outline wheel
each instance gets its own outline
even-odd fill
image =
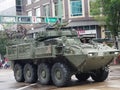
[[[24,67],[24,74],[25,82],[29,83],[33,83],[37,81],[38,77],[37,79],[37,69],[34,65],[30,64],[26,64]]]
[[[14,76],[16,81],[19,82],[24,82],[23,69],[22,65],[19,64],[15,64],[14,69]]]
[[[108,78],[109,71],[108,67],[103,67],[105,68],[100,68],[102,69],[97,70],[94,72],[92,73],[95,73],[91,75],[92,79],[97,82],[101,82],[105,80],[106,80],[107,76]]]
[[[38,70],[38,79],[41,84],[46,85],[51,83],[51,77],[50,73],[51,75],[50,69],[51,69],[49,65],[45,63],[41,63],[40,65],[39,63]]]
[[[76,77],[79,81],[83,81],[87,80],[90,76],[88,73],[78,73],[75,75]]]
[[[59,63],[55,63],[52,68],[51,74],[52,80],[55,85],[59,87],[62,86],[66,86],[67,85],[71,78],[71,74],[69,69],[65,64]]]

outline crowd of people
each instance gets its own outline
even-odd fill
[[[4,58],[0,60],[0,69],[4,68],[5,69],[9,68],[10,66],[10,64],[8,62],[8,58],[4,57]]]

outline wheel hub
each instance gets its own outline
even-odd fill
[[[42,70],[41,74],[44,79],[46,77],[46,73],[45,70]]]
[[[31,77],[31,73],[28,69],[27,72],[28,73],[26,73],[28,77]]]
[[[62,78],[61,73],[58,69],[56,72],[56,78],[60,80]]]
[[[17,69],[16,74],[19,78],[20,74],[20,71],[18,70]]]

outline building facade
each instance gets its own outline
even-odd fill
[[[90,37],[105,38],[104,31],[105,33],[104,27],[103,29],[104,25],[99,22],[95,20],[94,19],[90,14],[90,1],[92,0],[22,0],[23,10],[23,15],[33,16],[46,17],[62,17],[63,21],[64,22],[70,20],[72,21],[68,24],[67,28],[68,27],[69,27],[73,28],[78,31],[78,34],[83,36]]]

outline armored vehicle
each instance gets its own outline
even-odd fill
[[[89,39],[88,38],[86,39],[86,38],[82,38],[82,41],[80,37],[80,41],[84,43],[84,45],[93,45],[99,51],[99,54],[104,54],[105,52],[111,52],[112,53],[112,51],[116,51],[116,48],[115,47],[113,47],[114,42],[113,41],[109,39],[100,39],[99,37],[98,39],[94,38],[93,39]],[[116,54],[120,51],[117,50],[118,52],[116,52]],[[101,52],[101,53],[100,53]],[[104,52],[104,53],[103,52]]]
[[[39,80],[40,83],[46,85],[46,84],[50,84],[52,82],[58,87],[62,86],[66,86],[69,82],[71,78],[72,74],[73,76],[74,74],[79,81],[84,81],[88,79],[91,76],[93,80],[97,82],[101,82],[105,80],[108,76],[109,71],[108,66],[110,64],[114,57],[118,55],[119,51],[114,49],[108,48],[105,50],[98,49],[95,45],[91,44],[87,44],[81,43],[75,30],[66,30],[62,29],[56,30],[57,29],[50,30],[46,30],[39,32],[39,33],[38,37],[34,40],[25,40],[19,41],[12,45],[8,46],[7,47],[7,56],[10,60],[12,63],[13,70],[14,72],[14,76],[17,82],[22,82],[33,83]]]

